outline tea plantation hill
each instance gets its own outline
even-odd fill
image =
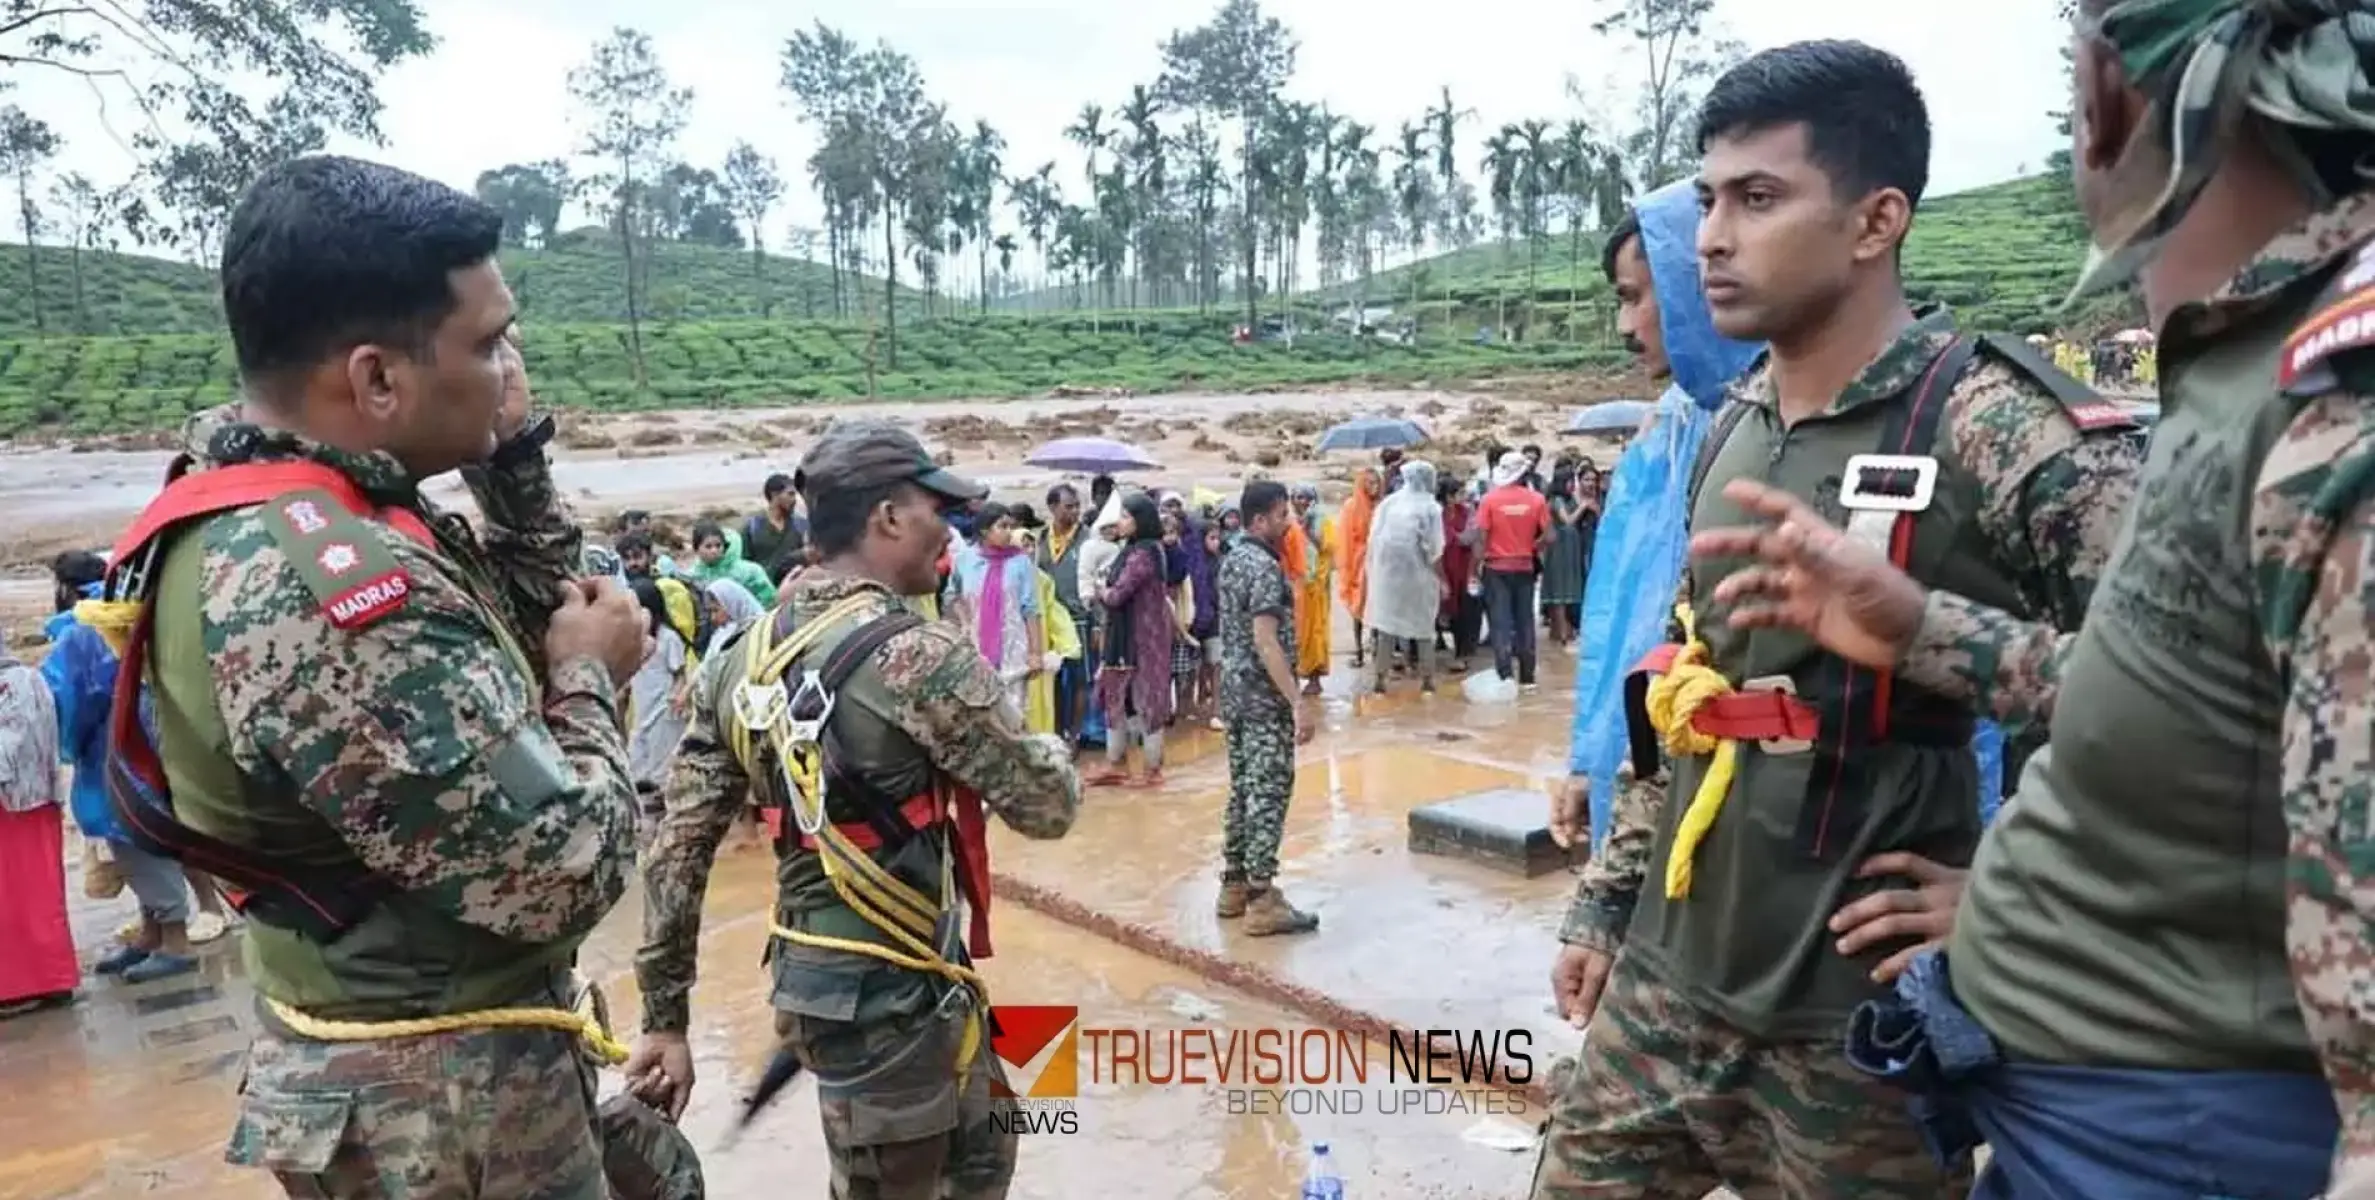
[[[2064,324],[2055,314],[2085,261],[2089,242],[2065,176],[2046,175],[2018,179],[1925,200],[1907,241],[1904,265],[1909,291],[1917,302],[1946,302],[1969,327],[2022,333],[2045,332]],[[1479,245],[1377,273],[1364,289],[1369,303],[1407,310],[1415,281],[1423,329],[1520,323],[1531,300],[1532,322],[1563,338],[1567,321],[1577,317],[1586,329],[1606,319],[1607,287],[1600,269],[1600,237],[1586,230],[1578,247],[1561,227],[1540,241],[1529,293],[1526,246],[1516,242]],[[1354,283],[1321,290],[1313,298],[1338,304],[1359,298],[1364,288]],[[2103,319],[2120,321],[2124,305],[2114,304]],[[2074,323],[2090,326],[2091,309]]]
[[[43,246],[36,251],[43,325],[47,334],[215,333],[221,329],[218,280],[213,269],[141,255],[96,251],[82,253],[83,322],[78,325],[71,254],[63,247]],[[823,264],[769,256],[758,276],[749,252],[710,246],[669,243],[658,245],[649,268],[648,317],[656,321],[829,317],[833,311],[831,274]],[[541,249],[506,249],[501,256],[507,278],[527,314],[536,322],[623,322],[622,263],[614,239],[599,229],[567,231]],[[36,332],[24,246],[0,243],[0,337],[30,336]],[[901,318],[921,309],[921,295],[902,288]],[[880,309],[880,279],[843,281],[868,288],[869,304]]]
[[[608,410],[782,404],[865,398],[1030,396],[1064,384],[1152,391],[1289,387],[1349,380],[1455,380],[1517,370],[1614,367],[1624,360],[1608,329],[1609,304],[1592,235],[1585,236],[1579,269],[1569,269],[1564,234],[1544,240],[1526,322],[1524,248],[1478,248],[1421,262],[1425,336],[1416,347],[1307,335],[1292,346],[1231,346],[1235,311],[1044,312],[925,318],[923,296],[901,293],[898,363],[890,363],[881,334],[862,322],[805,318],[831,309],[830,275],[821,265],[770,258],[765,293],[757,289],[747,252],[665,245],[651,267],[652,317],[644,327],[649,386],[636,387],[619,316],[619,260],[604,238],[590,232],[565,237],[549,250],[505,252],[505,265],[530,319],[527,357],[541,397],[558,404]],[[170,429],[188,412],[230,398],[234,372],[215,306],[213,274],[187,265],[128,255],[86,255],[84,293],[92,327],[115,336],[58,336],[73,320],[65,250],[41,251],[42,287],[52,337],[31,337],[21,247],[1,248],[0,328],[0,438]],[[2086,252],[2063,179],[2040,176],[1960,193],[1924,205],[1906,256],[1915,295],[1950,302],[1974,325],[2027,332],[2046,328]],[[1531,324],[1523,342],[1475,346],[1469,336],[1479,324],[1513,326]],[[1412,283],[1406,267],[1371,280],[1372,302]],[[1307,319],[1344,288],[1308,297]],[[881,282],[863,280],[878,304]]]

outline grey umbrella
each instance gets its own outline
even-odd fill
[[[1321,436],[1317,448],[1322,453],[1348,450],[1355,451],[1410,447],[1425,442],[1428,436],[1423,427],[1408,419],[1381,417],[1362,417],[1333,426]]]
[[[1642,420],[1654,411],[1654,406],[1648,402],[1628,400],[1614,400],[1591,405],[1576,412],[1563,431],[1570,434],[1603,433],[1628,433],[1639,426]]]

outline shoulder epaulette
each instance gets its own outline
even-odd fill
[[[300,490],[267,502],[258,514],[266,531],[290,563],[331,625],[344,631],[364,628],[403,608],[412,592],[413,578],[386,543],[380,530],[367,520],[350,512],[326,491]]]
[[[2309,317],[2288,335],[2283,345],[2278,371],[2278,388],[2290,395],[2311,395],[2332,389],[2339,383],[2333,371],[2336,357],[2375,347],[2375,239],[2360,245],[2344,271],[2321,293]]]
[[[2040,386],[2059,403],[2072,421],[2084,433],[2136,428],[2140,421],[2132,410],[2100,395],[2091,387],[2063,371],[2023,339],[2000,334],[1987,334],[1978,339],[1984,349]]]

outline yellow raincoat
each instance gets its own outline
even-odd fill
[[[1042,570],[1036,572],[1039,590],[1039,606],[1047,650],[1068,659],[1080,657],[1082,653],[1079,635],[1070,614],[1058,600],[1052,576]],[[1031,733],[1057,733],[1056,708],[1056,682],[1054,674],[1042,671],[1029,679],[1026,686],[1026,727]]]
[[[1329,669],[1334,563],[1339,549],[1336,521],[1321,515],[1314,520],[1317,536],[1300,521],[1290,528],[1282,561],[1294,590],[1294,612],[1297,660],[1293,668],[1298,679],[1326,675]]]

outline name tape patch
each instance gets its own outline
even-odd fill
[[[381,574],[333,596],[323,607],[332,626],[344,630],[350,630],[366,626],[403,606],[410,594],[410,580],[407,572],[400,568]]]
[[[2312,370],[2335,354],[2375,345],[2375,288],[2349,296],[2318,312],[2288,338],[2284,348],[2278,379],[2280,388],[2290,389]]]

